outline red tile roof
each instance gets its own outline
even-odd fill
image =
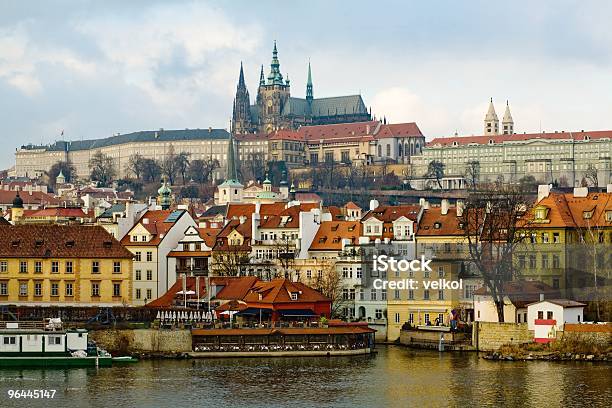
[[[246,216],[247,218],[251,218],[251,214],[255,213],[255,204],[241,204],[228,204],[226,214],[227,219],[237,218],[241,216]],[[274,215],[279,213],[285,209],[287,203],[281,202],[274,203],[269,203],[261,204],[259,213],[261,216]]]
[[[43,192],[37,191],[33,191],[30,193],[26,191],[20,191],[19,194],[23,201],[24,205],[28,206],[33,205],[38,205],[42,206],[47,205],[59,205],[61,201],[51,195]],[[0,190],[0,204],[5,205],[11,206],[16,196],[17,192],[15,191]]]
[[[382,205],[373,210],[369,210],[362,218],[363,222],[373,217],[386,223],[395,221],[397,219],[403,216],[416,222],[420,207],[417,205],[406,205],[390,206]]]
[[[553,288],[545,283],[538,281],[513,281],[504,283],[500,294],[508,297],[516,307],[524,307],[528,304],[539,300],[540,294],[545,294],[545,299],[548,297],[552,298],[559,297],[559,290]],[[474,291],[474,295],[483,296],[488,296],[490,293],[487,287],[484,286]]]
[[[304,142],[304,135],[299,133],[300,132],[289,130],[278,130],[270,135],[269,140],[288,140],[299,141]]]
[[[293,206],[286,209],[275,215],[271,215],[264,218],[263,217],[260,223],[260,228],[299,228],[299,216],[300,212],[309,212],[311,209],[319,207],[314,203],[304,203],[299,205]]]
[[[530,228],[586,228],[590,225],[592,227],[612,227],[612,222],[606,220],[606,212],[612,211],[612,193],[601,193],[591,192],[585,197],[575,197],[573,193],[561,193],[551,192],[548,196],[544,198],[533,207],[546,207],[548,210],[546,221],[542,222],[535,221],[530,223]],[[592,213],[590,218],[585,218],[585,213]],[[533,217],[532,213],[528,217]]]
[[[130,232],[139,225],[141,225],[153,236],[148,242],[131,242],[129,233],[124,236],[121,241],[122,245],[129,246],[157,246],[163,239],[169,230],[174,226],[175,222],[164,222],[174,210],[148,210],[132,228]],[[181,215],[177,220],[181,217],[185,216],[186,212],[184,209]]]
[[[358,221],[325,221],[321,223],[309,249],[310,251],[338,251],[342,250],[342,239],[348,239],[353,244],[357,244],[360,234],[361,236],[362,224]]]
[[[51,207],[53,208],[47,208],[36,210],[24,210],[24,217],[53,217],[68,218],[72,217],[79,218],[94,218],[93,213],[86,214],[81,208],[79,208]]]
[[[384,138],[389,138],[394,137],[398,138],[407,137],[423,137],[423,135],[416,123],[412,122],[407,123],[391,124],[382,125],[380,129],[375,136],[377,139]]]
[[[327,302],[331,300],[324,296],[319,292],[300,282],[292,282],[284,278],[280,278],[268,282],[264,281],[260,281],[253,285],[243,300],[251,304],[255,303],[262,304],[288,303],[297,304],[301,302]],[[297,293],[297,300],[291,300],[291,293]]]
[[[101,226],[90,226],[74,225],[70,226],[60,225],[18,225],[12,226],[0,225],[0,257],[12,258],[18,257],[25,258],[122,258],[133,259],[133,254],[126,249]]]
[[[465,136],[445,137],[435,138],[426,144],[428,147],[447,146],[452,146],[455,141],[458,145],[479,144],[488,144],[490,140],[494,143],[499,143],[540,139],[549,140],[574,140],[579,141],[593,139],[612,138],[612,130],[606,130],[604,131],[587,131],[551,133],[539,133],[521,134],[501,135]]]
[[[449,207],[447,215],[441,215],[441,207],[430,207],[432,208],[425,209],[422,216],[416,233],[417,237],[422,236],[461,236],[465,235],[465,230],[459,227],[461,221],[457,216],[456,207]]]
[[[362,209],[358,205],[351,201],[347,202],[344,207],[347,209]]]

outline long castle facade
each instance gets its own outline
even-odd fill
[[[361,95],[354,95],[320,98],[314,98],[312,77],[310,63],[308,65],[308,75],[305,98],[291,97],[289,77],[284,78],[280,70],[280,65],[276,43],[274,43],[270,72],[266,78],[264,74],[263,64],[261,68],[259,84],[254,104],[251,104],[249,93],[244,78],[243,68],[241,64],[236,94],[233,105],[232,125],[234,133],[238,134],[255,133],[269,133],[281,129],[296,129],[303,125],[316,125],[370,121],[371,115],[363,101]]]

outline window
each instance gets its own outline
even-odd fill
[[[141,251],[136,251],[135,254],[135,261],[141,261]]]
[[[547,254],[542,254],[541,257],[541,262],[542,268],[546,269],[547,268],[549,267],[548,256]]]
[[[136,291],[135,295],[136,299],[141,299],[141,289],[136,289]]]
[[[57,261],[52,261],[51,264],[51,273],[59,273],[59,262]]]
[[[394,299],[396,300],[400,300],[400,291],[399,289],[395,289],[394,294]]]
[[[342,299],[344,300],[348,300],[349,296],[349,294],[348,289],[343,289],[342,294]]]
[[[560,238],[559,233],[555,233],[557,232],[553,233],[553,243],[558,243],[560,242]]]
[[[543,311],[538,311],[538,319],[543,319]]]
[[[51,285],[51,296],[59,296],[59,283],[55,282],[52,282]]]
[[[425,291],[424,289],[423,298],[425,300],[429,300],[430,298],[430,293],[428,289],[426,289]]]
[[[424,278],[430,278],[430,274],[428,270],[424,271]]]
[[[438,290],[438,300],[444,300],[444,291],[442,290]]]
[[[381,292],[381,300],[387,300],[387,291],[386,289],[382,289]]]
[[[19,285],[19,295],[22,296],[27,296],[28,294],[28,284],[24,282],[21,282]]]
[[[295,300],[294,301],[298,300],[298,293],[296,292],[291,292],[291,300]]]
[[[146,261],[148,262],[152,262],[153,258],[153,254],[152,251],[147,251],[146,256]]]
[[[560,279],[558,278],[553,278],[552,283],[553,288],[555,289],[559,289],[560,287]]]
[[[410,324],[413,324],[414,322],[414,313],[409,313],[409,320]]]
[[[441,313],[439,313],[438,316],[437,321],[438,319],[439,324],[443,324],[444,322],[444,315]]]
[[[549,320],[553,319],[553,312],[551,311],[547,311],[547,319]]]
[[[525,269],[526,265],[526,260],[525,255],[519,255],[518,258],[518,265],[519,269]]]
[[[61,345],[62,343],[62,337],[60,336],[48,336],[48,344],[51,345]]]
[[[37,273],[42,273],[42,262],[40,261],[35,261],[35,267],[34,272]]]
[[[65,265],[65,272],[68,274],[72,274],[73,272],[73,262],[71,261],[67,261]]]
[[[536,255],[530,255],[529,258],[529,269],[535,269],[536,267]]]
[[[439,266],[438,269],[438,276],[439,278],[443,278],[445,274],[444,268],[443,266]]]
[[[306,277],[309,279],[313,278],[312,277],[312,272],[311,270],[307,270],[306,273]]]
[[[0,273],[3,273],[8,272],[8,262],[6,260],[2,260],[1,262],[0,260]]]
[[[116,297],[120,297],[121,295],[121,283],[117,282],[118,283],[113,283],[113,296]]]
[[[408,292],[408,298],[409,300],[413,300],[414,298],[414,290],[410,289]]]
[[[371,299],[369,300],[377,300],[377,294],[376,289],[371,289]]]
[[[153,276],[152,274],[152,270],[147,270],[146,273],[146,277],[148,281],[151,281]]]
[[[95,282],[92,282],[91,287],[91,295],[92,297],[96,297],[100,296],[100,290],[99,283]]]
[[[99,265],[99,261],[92,261],[92,271],[90,271],[94,274],[96,274],[100,273]]]
[[[560,258],[558,254],[553,254],[552,259],[552,267],[555,268],[560,268]]]
[[[121,262],[119,261],[114,261],[113,264],[113,273],[121,273]]]
[[[395,313],[395,323],[400,323],[400,315],[399,313]]]
[[[135,270],[135,280],[140,281],[142,277],[142,273],[140,269],[136,269],[138,270]]]
[[[349,299],[351,300],[355,300],[355,289],[349,289]]]
[[[549,234],[547,233],[542,233],[541,235],[542,243],[548,243],[549,241]]]
[[[0,295],[6,296],[7,294],[8,296],[8,283],[6,282],[0,282]]]
[[[42,283],[40,282],[35,282],[34,287],[34,295],[37,296],[42,296]]]
[[[376,309],[375,312],[375,317],[377,320],[381,320],[383,318],[383,314],[382,309]]]
[[[147,289],[146,291],[147,295],[147,299],[149,300],[152,299],[152,289]]]
[[[68,296],[73,296],[73,283],[71,283],[67,282],[66,284],[65,282],[65,295]]]
[[[425,322],[427,325],[430,321],[430,315],[429,313],[425,313],[424,318],[425,316]]]
[[[22,273],[27,273],[28,271],[27,265],[27,261],[20,261],[20,268],[19,272]]]
[[[7,337],[9,336],[4,336],[3,340],[3,344],[6,345],[15,345],[16,343],[16,338],[15,336]]]
[[[360,266],[356,268],[356,276],[359,280],[360,279],[363,277],[362,267]]]

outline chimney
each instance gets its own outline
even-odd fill
[[[545,296],[544,293],[540,293],[539,295],[539,299],[540,301],[544,301]]]
[[[441,200],[441,215],[446,215],[448,214],[449,204],[449,200],[445,198]]]
[[[575,197],[587,197],[588,195],[588,187],[575,187],[573,191],[574,198]]]
[[[370,125],[367,125],[366,128],[366,135],[369,135],[370,133]]]
[[[464,207],[465,204],[464,204],[463,200],[457,200],[456,203],[456,209],[457,217],[461,217],[463,213]]]
[[[149,224],[149,219],[147,218],[143,218],[142,223],[142,224],[146,225]]]
[[[261,205],[261,203],[260,202],[256,202],[255,205],[255,213],[258,214],[260,213]]]
[[[543,199],[548,197],[552,186],[551,184],[548,184],[544,185],[539,185],[538,187],[538,191],[537,202],[539,202]]]
[[[373,199],[371,200],[370,201],[370,207],[369,205],[370,211],[374,210],[379,206],[379,202],[377,200]]]
[[[244,224],[246,221],[247,217],[243,215],[242,214],[239,218],[239,220],[240,224]]]

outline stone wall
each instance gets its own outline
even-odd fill
[[[188,352],[192,350],[192,340],[190,330],[166,330],[144,329],[133,329],[119,330],[109,329],[107,330],[98,330],[90,332],[90,337],[100,346],[110,351],[129,352]]]
[[[591,344],[595,344],[601,347],[608,347],[612,342],[612,323],[606,324],[565,324],[564,328],[564,332],[558,332],[558,338],[569,341],[576,341]]]
[[[527,323],[508,323],[486,322],[475,322],[473,328],[473,345],[480,351],[494,351],[499,349],[502,345],[509,344],[522,344],[532,342],[534,337],[533,331],[528,330]]]

